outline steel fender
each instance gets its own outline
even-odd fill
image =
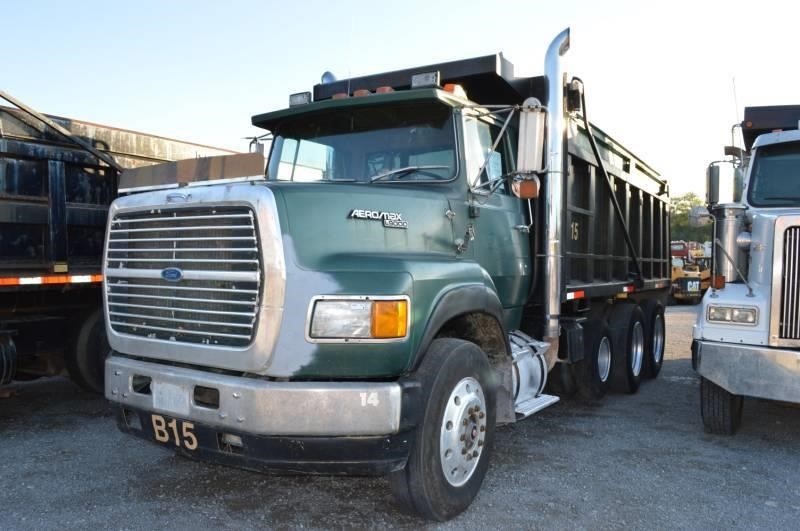
[[[503,330],[504,341],[507,353],[509,349],[506,331],[503,326],[503,307],[496,293],[488,285],[475,283],[448,287],[441,291],[435,301],[426,321],[427,323],[415,353],[410,369],[414,369],[418,366],[429,346],[445,323],[456,317],[470,313],[482,313],[491,315]]]

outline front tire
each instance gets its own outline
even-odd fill
[[[487,470],[493,446],[496,415],[496,387],[494,375],[485,354],[475,344],[458,339],[444,338],[433,341],[416,374],[421,384],[423,393],[423,417],[415,432],[408,461],[404,469],[389,475],[390,488],[405,509],[432,520],[445,521],[463,512],[477,495]]]
[[[743,404],[743,396],[735,395],[707,379],[701,376],[700,386],[701,415],[706,433],[722,435],[733,435],[738,429],[741,423]]]

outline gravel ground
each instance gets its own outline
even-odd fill
[[[666,359],[659,380],[646,382],[637,395],[610,395],[599,405],[566,400],[516,425],[499,429],[491,467],[478,498],[464,515],[438,527],[444,529],[471,528],[598,529],[649,528],[746,528],[796,529],[800,520],[800,440],[800,409],[794,406],[746,399],[742,430],[733,438],[704,435],[699,415],[698,379],[690,367],[690,341],[695,308],[678,306],[667,311],[668,337]],[[148,443],[118,433],[105,400],[82,392],[65,379],[58,378],[17,385],[17,395],[0,403],[0,529],[113,528],[135,529],[170,528],[179,529],[285,527],[297,528],[362,527],[422,528],[427,523],[398,511],[382,478],[281,477],[268,476],[189,461]]]

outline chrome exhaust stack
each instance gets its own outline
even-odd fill
[[[561,268],[562,256],[563,181],[564,161],[563,149],[566,131],[565,120],[565,73],[562,58],[570,48],[570,31],[568,27],[552,40],[545,57],[545,74],[547,87],[548,132],[547,149],[547,177],[545,181],[545,269],[544,278],[545,286],[544,299],[545,321],[543,334],[545,338],[558,338],[560,331],[559,319],[560,315],[562,274]]]

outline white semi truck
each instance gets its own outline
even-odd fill
[[[745,145],[743,186],[734,186],[734,202],[719,202],[716,173],[710,172],[708,197],[710,218],[714,223],[714,282],[704,298],[693,333],[692,356],[693,366],[700,376],[701,406],[702,419],[707,433],[732,434],[739,428],[744,396],[796,403],[800,403],[800,129],[800,105],[788,106],[748,107],[741,125]]]

